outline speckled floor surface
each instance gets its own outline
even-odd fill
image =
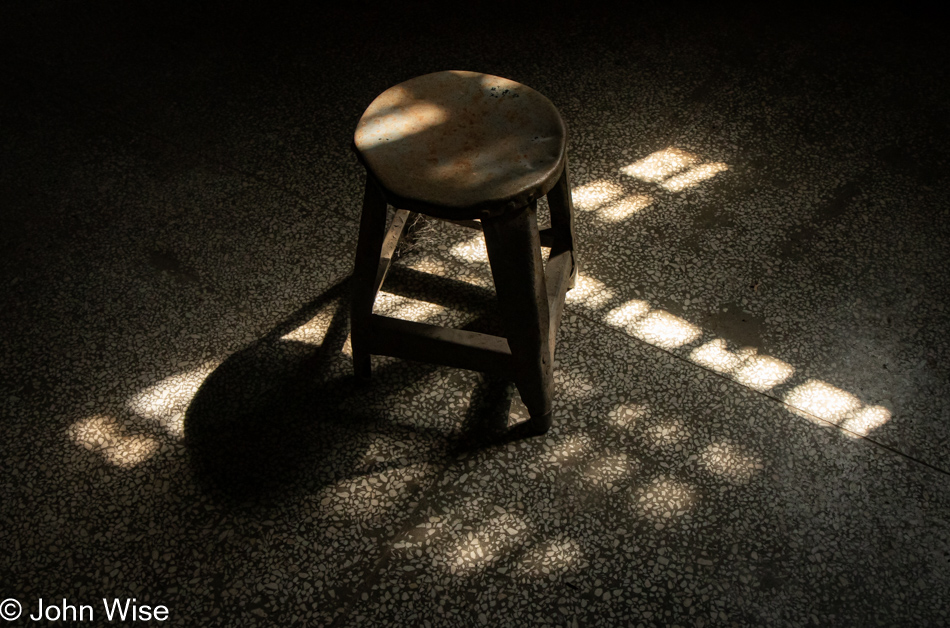
[[[950,626],[950,278],[950,51],[933,18],[913,10],[835,14],[649,5],[613,14],[595,7],[559,3],[547,17],[508,3],[454,10],[418,2],[387,10],[362,2],[311,13],[163,5],[144,9],[117,2],[4,4],[0,18],[5,76],[0,105],[1,242],[0,612],[22,605],[21,626],[39,603],[90,605],[104,624],[103,598],[166,606],[175,626]],[[368,386],[351,380],[346,310],[363,180],[348,144],[357,118],[376,93],[412,76],[443,69],[470,69],[514,78],[549,96],[567,120],[582,267],[558,338],[555,425],[547,436],[510,443],[489,442],[483,435],[526,412],[510,385],[476,373],[380,358]],[[404,248],[376,308],[402,317],[460,325],[484,315],[493,297],[483,246],[471,231],[428,222]]]

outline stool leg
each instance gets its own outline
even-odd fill
[[[551,256],[566,250],[571,250],[573,265],[571,275],[570,288],[574,285],[579,268],[577,252],[575,246],[574,211],[569,180],[569,170],[566,155],[565,158],[564,168],[555,186],[547,195],[550,210],[551,222],[554,233],[554,239]]]
[[[537,222],[536,204],[532,204],[520,212],[482,220],[486,245],[501,312],[512,357],[516,384],[531,417],[527,431],[531,434],[545,433],[551,424],[553,390],[552,355],[549,339],[549,314]]]
[[[370,355],[366,349],[366,338],[370,331],[369,322],[376,295],[376,278],[385,233],[387,204],[385,198],[371,177],[367,175],[353,277],[351,297],[351,342],[355,375],[360,378],[369,378],[371,374],[371,364]]]

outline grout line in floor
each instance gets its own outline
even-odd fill
[[[776,397],[745,385],[711,369],[690,361],[675,353],[635,337],[630,336],[619,330],[581,313],[572,310],[573,314],[593,325],[612,333],[619,335],[628,340],[633,340],[654,350],[662,352],[690,367],[703,370],[713,376],[766,398],[771,401],[807,415],[812,418],[814,422],[824,424],[859,440],[863,440],[908,460],[928,468],[943,475],[950,476],[950,470],[943,469],[868,436],[862,435],[842,427],[832,422],[812,414],[800,408],[795,407]]]

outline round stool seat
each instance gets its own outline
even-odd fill
[[[465,71],[444,71],[416,77],[386,90],[371,103],[359,121],[353,143],[361,161],[383,189],[391,205],[444,218],[460,220],[493,216],[520,209],[550,192],[565,166],[566,127],[554,105],[537,91],[516,82],[492,75]]]

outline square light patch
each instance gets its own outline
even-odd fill
[[[862,404],[858,398],[849,393],[822,381],[812,379],[793,389],[785,396],[784,402],[794,408],[820,418],[837,424],[851,412],[860,408]]]
[[[697,155],[675,148],[671,147],[653,153],[646,157],[630,164],[620,170],[624,174],[648,182],[661,182],[671,175],[681,171],[696,163],[698,159]]]
[[[571,304],[580,305],[586,308],[593,309],[599,309],[604,307],[613,297],[613,293],[603,282],[579,272],[575,280],[575,286],[566,293],[566,301]]]
[[[572,194],[572,198],[575,209],[585,210],[586,211],[595,210],[604,205],[624,195],[624,189],[617,184],[605,179],[601,179],[594,182],[573,189]]]
[[[701,336],[701,330],[697,327],[680,318],[662,310],[654,310],[634,325],[633,335],[646,342],[665,349],[674,349],[689,343]]]
[[[601,207],[597,211],[597,215],[608,222],[619,222],[639,212],[652,204],[652,198],[644,195],[629,195],[621,199]]]
[[[719,162],[703,164],[695,167],[686,172],[670,178],[661,184],[663,188],[673,192],[677,192],[687,188],[695,186],[701,182],[711,178],[720,172],[728,169],[727,164]]]
[[[726,348],[726,343],[724,339],[716,338],[693,350],[690,354],[690,360],[699,365],[714,371],[725,374],[732,373],[741,363],[743,359],[739,356]]]
[[[794,367],[780,360],[767,356],[754,356],[734,374],[737,381],[758,391],[764,392],[788,380],[795,372]]]

